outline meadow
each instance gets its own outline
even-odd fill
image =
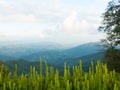
[[[91,62],[91,67],[89,67],[89,71],[88,72],[84,72],[82,68],[82,61],[80,61],[79,65],[73,66],[71,71],[68,65],[67,67],[65,62],[64,65],[64,71],[63,75],[61,75],[59,74],[59,70],[55,69],[51,66],[48,66],[46,62],[45,66],[46,65],[45,71],[43,71],[42,67],[42,61],[40,61],[40,72],[39,72],[34,68],[36,67],[30,67],[30,72],[27,74],[22,73],[21,75],[18,75],[17,69],[17,65],[15,65],[15,69],[14,73],[9,72],[6,66],[5,65],[1,65],[0,70],[0,90],[120,90],[120,74],[116,72],[114,71],[116,70],[110,71],[107,68],[107,64],[103,64],[101,61],[97,61],[97,64],[95,65],[93,64],[95,63]],[[45,75],[42,73],[45,72]]]

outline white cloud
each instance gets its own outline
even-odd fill
[[[14,6],[11,5],[11,4],[4,0],[1,0],[0,3],[0,14],[4,14],[2,15],[14,13]]]
[[[104,34],[97,31],[98,28],[101,20],[100,17],[90,16],[88,15],[90,14],[86,15],[85,15],[84,19],[82,14],[79,13],[81,12],[76,11],[72,11],[65,19],[63,22],[63,24],[61,26],[63,31],[61,32],[65,33],[66,31],[66,37],[63,39],[67,41],[66,42],[68,41],[71,42],[72,39],[72,42],[76,43],[79,42],[85,42],[83,43],[89,42],[98,41],[103,38],[104,38]],[[81,13],[83,13],[82,11]],[[69,40],[70,38],[70,41]]]
[[[5,36],[1,31],[0,34],[0,38],[4,37]]]
[[[0,15],[0,21],[2,22],[6,22],[4,21],[9,22],[36,22],[37,20],[37,19],[34,15],[30,14],[29,15],[23,14],[14,14],[10,15]]]
[[[104,38],[105,36],[105,34],[103,33],[95,33],[94,35],[91,33],[87,32],[85,33],[77,34],[73,34],[72,36],[80,38],[85,40],[86,41],[90,41],[88,42],[93,41],[97,41]]]
[[[99,38],[103,35],[98,33],[97,29],[99,25],[101,20],[100,17],[105,7],[104,6],[108,3],[104,3],[108,1],[104,0],[106,1],[93,0],[92,2],[94,3],[88,4],[92,1],[86,0],[81,1],[79,0],[74,0],[76,1],[68,0],[14,0],[10,1],[6,0],[0,0],[0,22],[5,24],[7,24],[2,26],[2,24],[1,24],[2,28],[0,29],[1,31],[6,31],[6,32],[0,35],[0,36],[4,37],[2,36],[17,38],[21,38],[25,37],[32,38],[45,38],[45,40],[47,36],[47,40],[49,39],[57,41],[63,40],[63,42],[65,38],[66,42],[65,40],[66,43],[70,37],[71,38],[70,41],[71,43],[77,41],[75,42],[90,41],[99,39]],[[10,24],[11,22],[15,24]],[[84,4],[85,2],[85,6]],[[64,33],[64,37],[63,35]]]
[[[3,21],[4,16],[2,15],[0,15],[0,21]]]
[[[66,9],[64,5],[61,4],[63,3],[59,0],[47,0],[43,1],[39,0],[41,1],[36,0],[32,1],[34,0],[21,0],[19,1],[17,0],[10,2],[2,0],[0,2],[0,21],[5,21],[10,22],[8,21],[12,22],[10,21],[19,22],[27,22],[31,21],[29,22],[33,21],[32,22],[36,20],[39,22],[46,22],[44,23],[48,22],[55,21],[53,22],[60,20],[60,18],[64,17],[64,15],[66,11]]]
[[[13,7],[5,1],[1,0],[0,2],[0,6],[1,8],[5,8],[8,9]]]
[[[78,15],[77,17],[77,12],[73,11],[72,11],[70,15],[66,18],[65,19],[63,23],[63,27],[65,31],[72,33],[77,33],[81,31],[82,30],[84,30],[88,28],[88,24],[86,20],[82,19],[84,20],[79,20]]]
[[[24,32],[16,32],[14,33],[1,33],[0,35],[1,39],[7,38],[8,39],[19,39],[23,38],[21,39],[32,38],[36,38],[41,39],[45,38],[45,35],[44,34],[39,32],[40,33],[33,33],[35,32],[31,33],[28,34]]]

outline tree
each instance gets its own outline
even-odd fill
[[[104,54],[105,54],[104,57],[105,60],[104,61],[108,63],[109,68],[113,69],[114,67],[114,69],[120,72],[120,67],[119,70],[118,69],[119,64],[118,66],[119,62],[120,64],[120,50],[116,48],[116,47],[120,45],[120,0],[113,0],[109,2],[106,10],[104,14],[103,12],[103,19],[102,24],[99,28],[99,30],[104,32],[105,34],[106,32],[106,38],[101,40],[102,44],[107,47],[107,49]]]
[[[104,62],[107,63],[109,70],[111,70],[115,69],[116,72],[120,72],[120,50],[117,49],[113,47],[109,48],[105,51],[104,59]]]
[[[109,48],[104,52],[106,52],[105,55],[106,61],[113,60],[119,60],[120,62],[120,50],[116,49],[113,47]]]
[[[107,35],[105,39],[101,40],[103,44],[104,45],[108,47],[112,47],[120,45],[120,0],[113,0],[110,2],[109,3],[105,12],[104,14],[103,12],[103,20],[102,24],[99,28],[99,30],[105,32]]]

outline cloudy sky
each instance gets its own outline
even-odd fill
[[[97,30],[102,20],[101,17],[102,14],[105,10],[109,0],[0,0],[0,40],[10,40],[8,41],[17,40],[32,40],[47,41],[52,42],[63,43],[66,45],[72,45],[90,42],[97,41],[102,38],[103,38],[104,35]]]

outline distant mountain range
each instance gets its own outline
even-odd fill
[[[93,61],[95,64],[97,60],[102,60],[104,55],[104,50],[105,50],[103,46],[101,46],[98,42],[90,43],[83,44],[75,47],[69,48],[70,49],[63,47],[65,46],[55,43],[40,43],[33,42],[35,43],[25,43],[21,44],[17,43],[4,43],[0,44],[0,60],[1,60],[8,66],[9,70],[13,72],[14,70],[14,65],[17,64],[18,64],[19,70],[18,68],[19,73],[25,72],[25,73],[29,72],[29,68],[31,65],[36,67],[39,72],[39,62],[41,57],[44,63],[45,60],[47,62],[49,66],[52,66],[58,69],[59,69],[60,73],[63,73],[62,69],[63,69],[64,62],[66,62],[66,64],[70,66],[71,70],[72,68],[71,66],[80,64],[79,63],[81,59],[82,60],[83,66],[83,70],[86,71],[87,71],[89,66],[91,65],[91,61]],[[45,64],[43,65],[45,66]],[[45,69],[45,67],[43,68]]]
[[[104,49],[104,47],[99,44],[101,43],[95,42],[93,43],[89,43],[80,45],[66,50],[64,50],[64,54],[65,53],[71,56],[72,57],[79,57],[86,56],[92,54],[99,53],[97,52],[102,52]]]
[[[16,42],[12,42],[8,43],[0,43],[0,56],[4,56],[4,55],[7,56],[17,59],[15,58],[22,58],[22,56],[29,55],[40,52],[53,50],[57,50],[58,51],[63,49],[63,46],[59,44],[55,43],[47,42],[42,43],[44,42],[32,42],[34,43],[28,42],[30,43],[26,42],[18,42],[20,43]],[[1,60],[1,57],[0,58]]]
[[[78,60],[82,60],[82,61],[87,63],[87,62],[92,60],[101,59],[103,56],[104,47],[100,45],[99,44],[98,42],[90,43],[83,44],[78,46],[67,49],[61,45],[56,43],[39,43],[36,42],[32,43],[23,43],[25,44],[13,43],[1,44],[0,47],[0,59],[5,61],[8,60],[12,60],[23,59],[29,61],[39,61],[41,57],[43,61],[45,61],[51,64],[57,65],[61,66],[66,61],[69,65],[76,64],[80,61]]]
[[[96,61],[102,59],[103,55],[103,53],[97,53],[90,55],[81,57],[79,58],[74,58],[68,59],[61,61],[63,60],[58,60],[55,62],[51,62],[51,65],[50,62],[46,64],[49,66],[51,66],[55,68],[53,69],[58,69],[60,72],[60,74],[63,74],[64,70],[63,72],[64,67],[63,66],[65,61],[68,67],[69,66],[70,66],[70,70],[72,70],[72,66],[75,65],[79,65],[80,60],[82,60],[83,66],[83,71],[88,71],[90,66],[91,66],[91,61],[93,61],[95,66],[96,62]],[[26,73],[30,72],[30,66],[31,66],[35,67],[38,72],[40,71],[39,68],[40,70],[39,65],[40,67],[40,62],[38,61],[32,61],[30,62],[26,60],[20,59],[16,60],[12,60],[4,61],[4,64],[7,65],[7,66],[11,72],[14,72],[15,68],[15,64],[17,64],[18,68],[18,74]],[[45,66],[46,66],[43,60],[43,66],[42,64],[43,68],[43,71],[45,71]],[[44,73],[45,75],[45,72]]]

